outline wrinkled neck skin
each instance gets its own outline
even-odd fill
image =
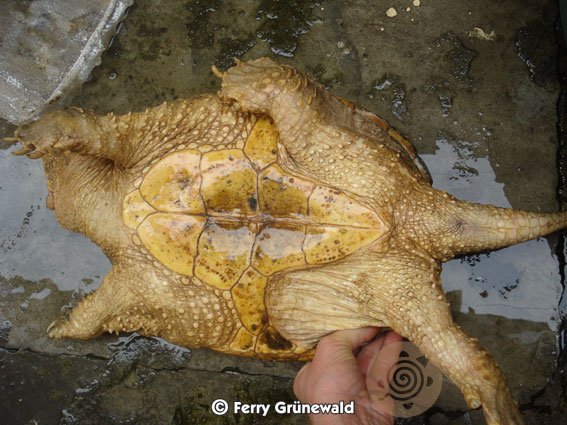
[[[130,242],[123,227],[121,217],[121,203],[130,179],[127,173],[108,159],[85,156],[68,152],[58,154],[46,155],[43,160],[48,192],[47,207],[53,210],[60,225],[68,230],[85,234],[104,251],[112,262],[119,254],[120,247],[128,246]]]

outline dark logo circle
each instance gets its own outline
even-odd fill
[[[395,342],[383,347],[370,364],[367,373],[367,384],[373,403],[378,404],[378,408],[398,417],[411,417],[422,413],[433,406],[439,395],[442,387],[442,372],[428,360],[417,348],[413,343],[407,342]]]

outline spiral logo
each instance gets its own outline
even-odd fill
[[[395,342],[385,347],[378,353],[369,366],[367,374],[367,384],[374,403],[379,404],[380,408],[398,417],[411,417],[421,414],[432,406],[439,396],[442,386],[442,373],[410,342]]]
[[[220,416],[224,415],[227,413],[228,409],[228,403],[223,399],[217,399],[212,403],[211,408],[211,410],[215,415]]]
[[[396,365],[396,366],[391,369],[390,374],[393,375],[389,377],[390,389],[390,393],[393,399],[399,401],[408,401],[420,393],[424,385],[424,375],[420,365],[415,363],[411,360],[400,359]],[[404,352],[399,353],[402,355],[407,354]]]

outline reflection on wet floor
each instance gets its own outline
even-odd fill
[[[95,282],[97,285],[110,268],[110,263],[98,247],[82,234],[71,232],[61,228],[52,211],[44,207],[47,193],[42,161],[16,157],[10,154],[11,150],[0,150],[0,175],[4,176],[0,191],[0,204],[2,208],[2,215],[0,227],[0,275],[6,278],[17,276],[30,280],[51,279],[61,291],[75,290],[79,284]],[[91,285],[90,290],[95,290]]]

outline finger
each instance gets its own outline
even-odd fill
[[[366,373],[366,384],[372,403],[372,409],[392,415],[394,411],[394,404],[390,392],[390,384],[389,380],[393,371],[398,361],[402,345],[402,337],[392,331],[386,334],[383,338],[383,343],[381,348],[376,354],[368,366]]]
[[[399,355],[402,347],[402,337],[392,331],[385,335],[381,349],[372,360],[368,366],[367,371],[367,385],[370,391],[374,390],[379,391],[387,391],[389,388],[389,376],[392,369],[397,363],[399,359]]]
[[[357,348],[365,342],[372,339],[378,332],[379,328],[369,327],[364,328],[338,331],[321,339],[318,344],[313,361],[316,365],[316,369],[332,367],[339,365],[348,365],[358,368],[354,352]]]
[[[368,367],[376,355],[386,345],[399,342],[403,340],[403,338],[392,330],[363,347],[357,357],[357,361],[359,365],[360,369],[364,376],[367,376]],[[389,360],[394,361],[390,364],[392,365],[397,362],[399,355],[399,351],[395,351],[402,346],[396,346],[394,350],[389,351]]]
[[[304,365],[297,374],[294,381],[293,389],[294,393],[299,400],[303,402],[307,402],[307,396],[309,384],[309,379],[312,363],[310,362]]]
[[[381,350],[376,355],[371,366],[373,367],[378,375],[387,378],[387,373],[393,366],[397,364],[402,346],[402,337],[393,331],[389,331],[385,336]]]
[[[388,344],[401,342],[403,341],[403,337],[395,332],[396,331],[388,331],[385,337],[385,342],[383,343]],[[399,357],[399,352],[398,355]]]
[[[365,328],[342,330],[338,331],[322,339],[319,344],[329,345],[332,349],[340,349],[344,347],[352,351],[359,347],[364,343],[375,337],[379,332],[381,328],[375,327],[363,327]]]
[[[384,344],[386,334],[382,334],[377,338],[373,341],[363,346],[360,351],[356,356],[356,359],[358,363],[360,370],[364,376],[366,376],[368,367],[376,355],[382,348]]]

